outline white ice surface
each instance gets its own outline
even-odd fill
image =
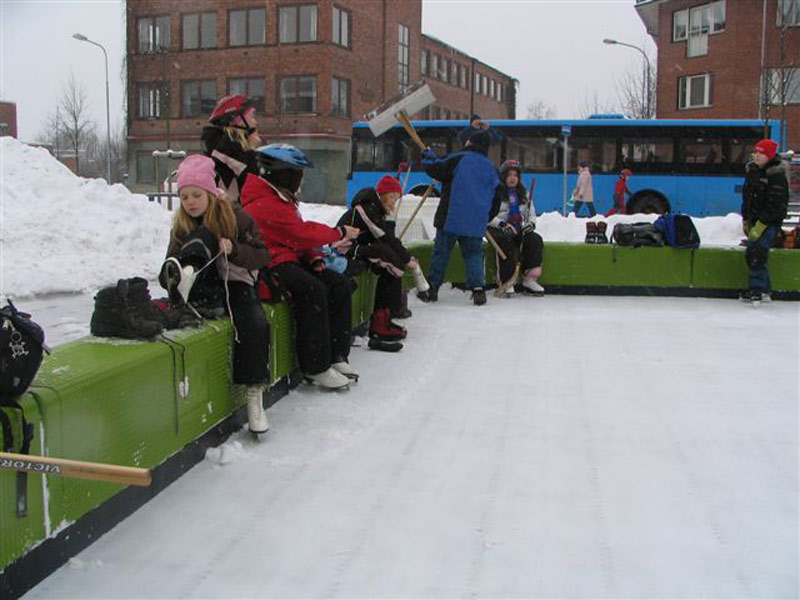
[[[259,445],[240,432],[181,479],[29,593],[28,598],[352,597],[792,598],[798,597],[798,393],[800,374],[798,303],[777,302],[754,309],[731,300],[554,296],[489,301],[487,307],[473,308],[463,293],[447,290],[438,304],[423,306],[413,299],[407,346],[394,356],[355,347],[350,358],[363,377],[348,393],[325,393],[303,385],[268,411],[272,429]]]

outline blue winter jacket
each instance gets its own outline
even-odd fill
[[[482,238],[486,230],[495,189],[499,183],[499,177],[496,168],[481,151],[471,146],[439,159],[430,149],[422,153],[422,165],[427,174],[442,183],[442,195],[434,220],[434,226],[451,234]]]

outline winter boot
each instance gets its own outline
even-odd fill
[[[406,330],[390,321],[390,313],[388,308],[384,308],[374,310],[371,320],[369,335],[371,339],[378,339],[384,341],[397,341],[406,337]]]
[[[331,364],[331,368],[337,371],[341,374],[345,376],[349,379],[357,382],[359,377],[358,371],[352,367],[346,359],[333,359],[336,361]]]
[[[311,382],[327,389],[339,389],[347,387],[350,383],[350,379],[332,367],[326,370],[316,374],[307,374],[306,377]]]
[[[485,305],[487,301],[485,290],[482,287],[473,289],[471,297],[474,305],[479,306]]]
[[[596,243],[603,244],[608,244],[609,242],[607,235],[607,223],[604,221],[598,221],[596,224],[597,233],[596,238]]]
[[[430,286],[428,290],[424,292],[417,292],[417,296],[423,303],[438,302],[438,287]]]
[[[398,352],[403,348],[403,344],[399,342],[388,341],[384,341],[377,339],[369,339],[368,345],[369,349],[387,352]]]
[[[146,281],[140,278],[133,279],[120,279],[116,286],[101,289],[95,297],[95,305],[90,324],[90,330],[93,335],[107,337],[119,337],[129,339],[150,339],[160,334],[164,330],[161,321],[148,318],[147,311],[151,305],[149,294]],[[129,297],[132,285],[134,289],[133,300]]]
[[[247,410],[249,430],[255,434],[267,433],[269,425],[266,412],[263,406],[263,391],[261,386],[247,386],[245,394],[247,402]]]
[[[589,244],[593,244],[597,243],[597,238],[598,234],[597,227],[597,223],[592,221],[586,221],[586,230],[585,243]]]

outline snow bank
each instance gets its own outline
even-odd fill
[[[170,214],[158,205],[148,202],[146,196],[132,193],[121,184],[109,185],[102,179],[85,179],[76,176],[44,149],[29,146],[9,137],[2,137],[0,143],[0,294],[15,298],[48,293],[88,291],[125,277],[142,276],[151,279],[156,276],[166,250],[170,226]]]

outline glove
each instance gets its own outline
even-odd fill
[[[753,242],[757,241],[768,227],[760,221],[756,221],[754,225],[750,227],[748,235],[748,239]]]
[[[528,222],[523,225],[521,231],[523,235],[533,232],[535,229],[535,225],[532,223]]]
[[[504,232],[508,234],[513,236],[516,235],[516,231],[514,227],[510,224],[506,222],[501,222],[499,226],[499,229]]]

